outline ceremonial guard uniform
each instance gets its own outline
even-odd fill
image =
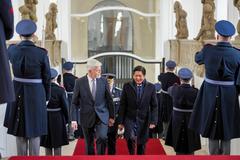
[[[180,81],[177,75],[176,76],[174,72],[176,65],[176,64],[174,61],[170,60],[166,62],[167,72],[165,73],[161,73],[158,77],[158,79],[161,84],[161,91],[160,100],[161,98],[160,105],[160,109],[159,114],[160,120],[163,124],[163,131],[162,135],[163,139],[165,139],[168,126],[168,125],[172,111],[173,108],[172,99],[167,92],[169,87],[171,87],[174,83],[180,84]]]
[[[194,110],[192,114],[190,123],[189,127],[199,133],[204,137],[209,138],[209,150],[210,154],[230,154],[230,140],[234,138],[240,138],[240,124],[239,126],[240,119],[239,100],[238,100],[240,81],[240,51],[232,46],[229,41],[231,36],[235,34],[235,30],[234,25],[227,21],[223,20],[216,23],[215,28],[218,34],[218,43],[215,45],[206,44],[201,51],[196,54],[195,58],[195,62],[200,65],[203,64],[205,65],[205,79],[201,87],[194,106]]]
[[[46,149],[46,155],[57,155],[61,155],[61,146],[66,145],[68,144],[68,140],[66,128],[66,125],[68,121],[68,103],[65,90],[56,83],[56,77],[58,76],[58,72],[54,69],[51,69],[51,77],[52,81],[51,86],[51,97],[47,106],[48,129],[48,134],[41,137],[41,146],[45,147]],[[53,153],[54,150],[54,154]]]
[[[0,78],[0,104],[14,101],[15,99],[14,91],[12,82],[7,53],[6,46],[6,40],[8,40],[12,38],[14,31],[14,18],[12,4],[10,0],[1,0],[0,3]]]
[[[75,114],[78,118],[77,117],[79,125],[79,110],[74,107],[71,107],[72,97],[73,95],[73,91],[76,79],[78,78],[72,74],[73,64],[72,62],[65,62],[63,65],[63,85],[65,89],[67,92],[67,97],[69,105],[68,106],[69,119],[68,126],[68,136],[69,140],[74,140],[74,132],[72,128],[71,129],[71,124],[72,114]],[[61,75],[59,75],[58,79],[59,85],[61,82]],[[81,127],[79,127],[77,128],[81,130]]]
[[[13,72],[14,76],[14,80],[13,80],[16,97],[16,101],[8,104],[5,117],[4,126],[8,128],[8,133],[17,137],[17,145],[18,155],[27,155],[28,151],[26,150],[29,142],[29,155],[39,155],[40,140],[40,136],[47,134],[47,117],[46,102],[49,101],[50,95],[50,77],[51,79],[50,71],[49,60],[47,52],[45,49],[35,46],[31,39],[36,30],[36,25],[33,21],[29,20],[23,20],[18,23],[16,28],[17,32],[24,40],[19,43],[15,45],[11,45],[8,49],[9,58],[12,65]]]
[[[194,131],[189,129],[188,130],[188,125],[189,121],[193,108],[194,103],[197,96],[197,94],[198,90],[190,86],[189,82],[192,77],[193,76],[191,71],[187,68],[183,68],[179,70],[178,74],[181,80],[181,85],[175,84],[167,90],[169,94],[172,98],[173,102],[173,110],[171,118],[169,125],[165,144],[173,147],[176,153],[179,154],[194,154],[195,149],[196,150],[201,149],[200,137],[201,136]]]
[[[108,133],[108,154],[111,155],[115,155],[116,153],[116,144],[118,128],[118,121],[120,102],[121,92],[122,90],[116,87],[114,83],[114,81],[115,75],[110,73],[105,73],[107,74],[102,74],[103,77],[107,77],[106,78],[108,82],[111,95],[112,95],[114,107],[115,117],[115,121],[114,126],[110,127],[109,126]]]

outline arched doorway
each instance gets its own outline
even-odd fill
[[[103,52],[122,52],[133,53],[133,22],[131,13],[127,11],[117,10],[111,10],[105,11],[98,12],[90,16],[88,20],[88,56],[90,57]],[[116,74],[116,80],[117,86],[122,87],[123,83],[130,80],[132,75],[133,61],[132,59],[125,57],[113,56],[115,57],[106,57],[98,59],[103,63],[102,73],[106,73],[108,72]],[[109,6],[125,6],[118,1],[106,0],[105,1],[99,2],[93,9]]]

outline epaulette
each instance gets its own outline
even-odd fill
[[[234,47],[233,48],[235,49],[239,51],[240,51],[240,48]]]
[[[36,47],[48,53],[47,49],[37,46]]]
[[[7,47],[10,48],[8,47],[13,47],[17,45],[18,44],[11,44]]]
[[[215,46],[215,45],[208,43],[203,46],[204,47],[210,47]]]

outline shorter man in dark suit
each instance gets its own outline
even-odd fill
[[[96,135],[96,140],[97,154],[101,154],[101,155],[105,154],[106,147],[107,143],[107,139],[108,125],[111,127],[114,123],[114,110],[112,97],[109,88],[106,78],[100,78],[101,68],[101,63],[94,59],[90,59],[87,63],[88,74],[80,79],[77,79],[75,84],[72,102],[73,107],[80,107],[80,121],[84,136],[86,153],[89,155],[95,154],[94,147],[94,135]],[[72,127],[76,130],[78,126],[76,120],[76,116],[73,115],[72,120]]]
[[[158,107],[157,103],[156,92],[154,84],[153,84],[145,80],[146,71],[145,68],[141,66],[136,66],[133,71],[133,81],[128,83],[124,84],[120,103],[119,126],[120,131],[125,127],[125,139],[126,137],[129,153],[130,155],[136,154],[135,150],[137,146],[137,154],[145,154],[145,145],[148,139],[149,135],[149,129],[155,128],[157,124],[158,120]]]
[[[114,82],[115,74],[109,73],[105,73],[107,74],[102,74],[103,77],[106,77],[107,80],[109,85],[111,95],[112,95],[114,105],[115,115],[115,122],[114,126],[110,127],[109,126],[108,133],[108,154],[111,155],[115,155],[116,153],[116,142],[117,138],[118,124],[118,117],[119,113],[120,103],[121,92],[122,90],[116,87]]]

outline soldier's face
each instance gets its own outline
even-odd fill
[[[140,71],[135,71],[133,75],[133,78],[136,84],[140,84],[144,81],[145,77],[143,73]]]
[[[114,79],[112,79],[108,78],[107,81],[109,85],[109,86],[113,86],[114,83]]]

